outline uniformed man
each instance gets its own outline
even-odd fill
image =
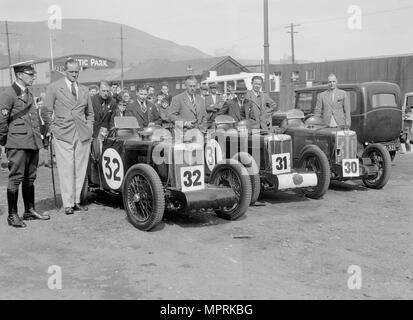
[[[9,178],[7,190],[8,214],[7,220],[9,225],[15,227],[26,227],[26,223],[18,216],[18,195],[20,182],[22,185],[22,192],[25,211],[23,215],[23,220],[30,220],[35,219],[46,220],[51,219],[49,215],[40,213],[35,210],[35,195],[34,182],[36,178],[39,155],[39,151],[43,146],[42,136],[40,132],[40,122],[39,115],[35,107],[33,97],[28,88],[32,85],[36,77],[36,72],[33,65],[33,61],[28,61],[15,64],[10,66],[14,71],[16,79],[12,86],[0,94],[0,145],[5,146],[8,159],[9,174]]]

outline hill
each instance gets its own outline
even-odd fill
[[[87,19],[63,19],[62,24],[62,30],[52,30],[53,44],[54,57],[72,54],[88,54],[102,56],[116,61],[120,61],[120,24],[111,22]],[[210,56],[193,47],[177,44],[171,41],[159,38],[135,28],[123,25],[124,49],[124,57],[125,65],[136,64],[151,59],[166,59],[173,61],[202,58],[206,58]],[[28,56],[41,58],[50,57],[49,32],[47,21],[35,22],[18,22],[8,21],[8,27],[10,34],[10,42],[12,63],[17,61],[19,57]],[[0,39],[0,54],[7,54],[6,39],[4,35]],[[5,32],[4,21],[0,21],[0,32]],[[7,56],[5,62],[0,57],[0,66],[7,65]]]

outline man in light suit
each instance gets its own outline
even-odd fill
[[[183,121],[184,128],[190,129],[195,127],[202,131],[206,131],[207,127],[207,115],[204,100],[197,94],[195,94],[197,85],[197,80],[194,76],[190,76],[185,80],[186,87],[186,91],[173,97],[171,103],[169,111],[169,120],[174,123],[177,121]]]
[[[270,98],[268,94],[262,91],[262,87],[263,81],[262,77],[258,76],[254,76],[252,79],[252,90],[248,90],[245,98],[252,102],[253,105],[258,109],[260,114],[260,118],[259,122],[260,124],[260,128],[265,130],[269,128],[272,113],[278,109],[276,103]]]
[[[45,105],[49,111],[54,111],[54,119],[50,125],[50,129],[55,139],[55,145],[56,159],[60,183],[63,206],[66,214],[73,214],[74,211],[87,210],[87,208],[80,206],[80,195],[86,173],[88,162],[93,131],[94,113],[90,95],[87,87],[77,83],[80,68],[77,60],[69,59],[65,63],[65,77],[52,83],[47,87],[45,101]]]
[[[326,125],[333,127],[344,126],[351,127],[351,119],[350,106],[349,99],[346,92],[337,88],[337,79],[334,74],[330,74],[328,78],[328,85],[329,89],[323,92],[318,95],[317,100],[316,106],[314,111],[314,115],[322,118]]]

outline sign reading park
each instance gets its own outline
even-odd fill
[[[64,71],[64,63],[68,58],[72,58],[78,61],[81,69],[104,69],[111,68],[115,67],[115,62],[106,58],[96,56],[88,55],[72,55],[68,56],[60,57],[54,60],[54,66],[55,70],[60,72]]]

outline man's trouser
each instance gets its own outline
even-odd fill
[[[22,191],[25,209],[26,210],[34,208],[34,184],[37,174],[37,168],[39,160],[39,150],[25,149],[6,149],[7,156],[8,160],[9,176],[7,191],[8,207],[9,215],[13,214],[17,214],[17,207],[19,188],[19,186],[22,182]]]
[[[76,131],[72,144],[55,138],[55,150],[56,160],[60,184],[61,195],[64,208],[69,207],[73,207],[75,203],[80,203],[80,196],[86,174],[90,149],[91,140],[82,143],[77,132]]]

